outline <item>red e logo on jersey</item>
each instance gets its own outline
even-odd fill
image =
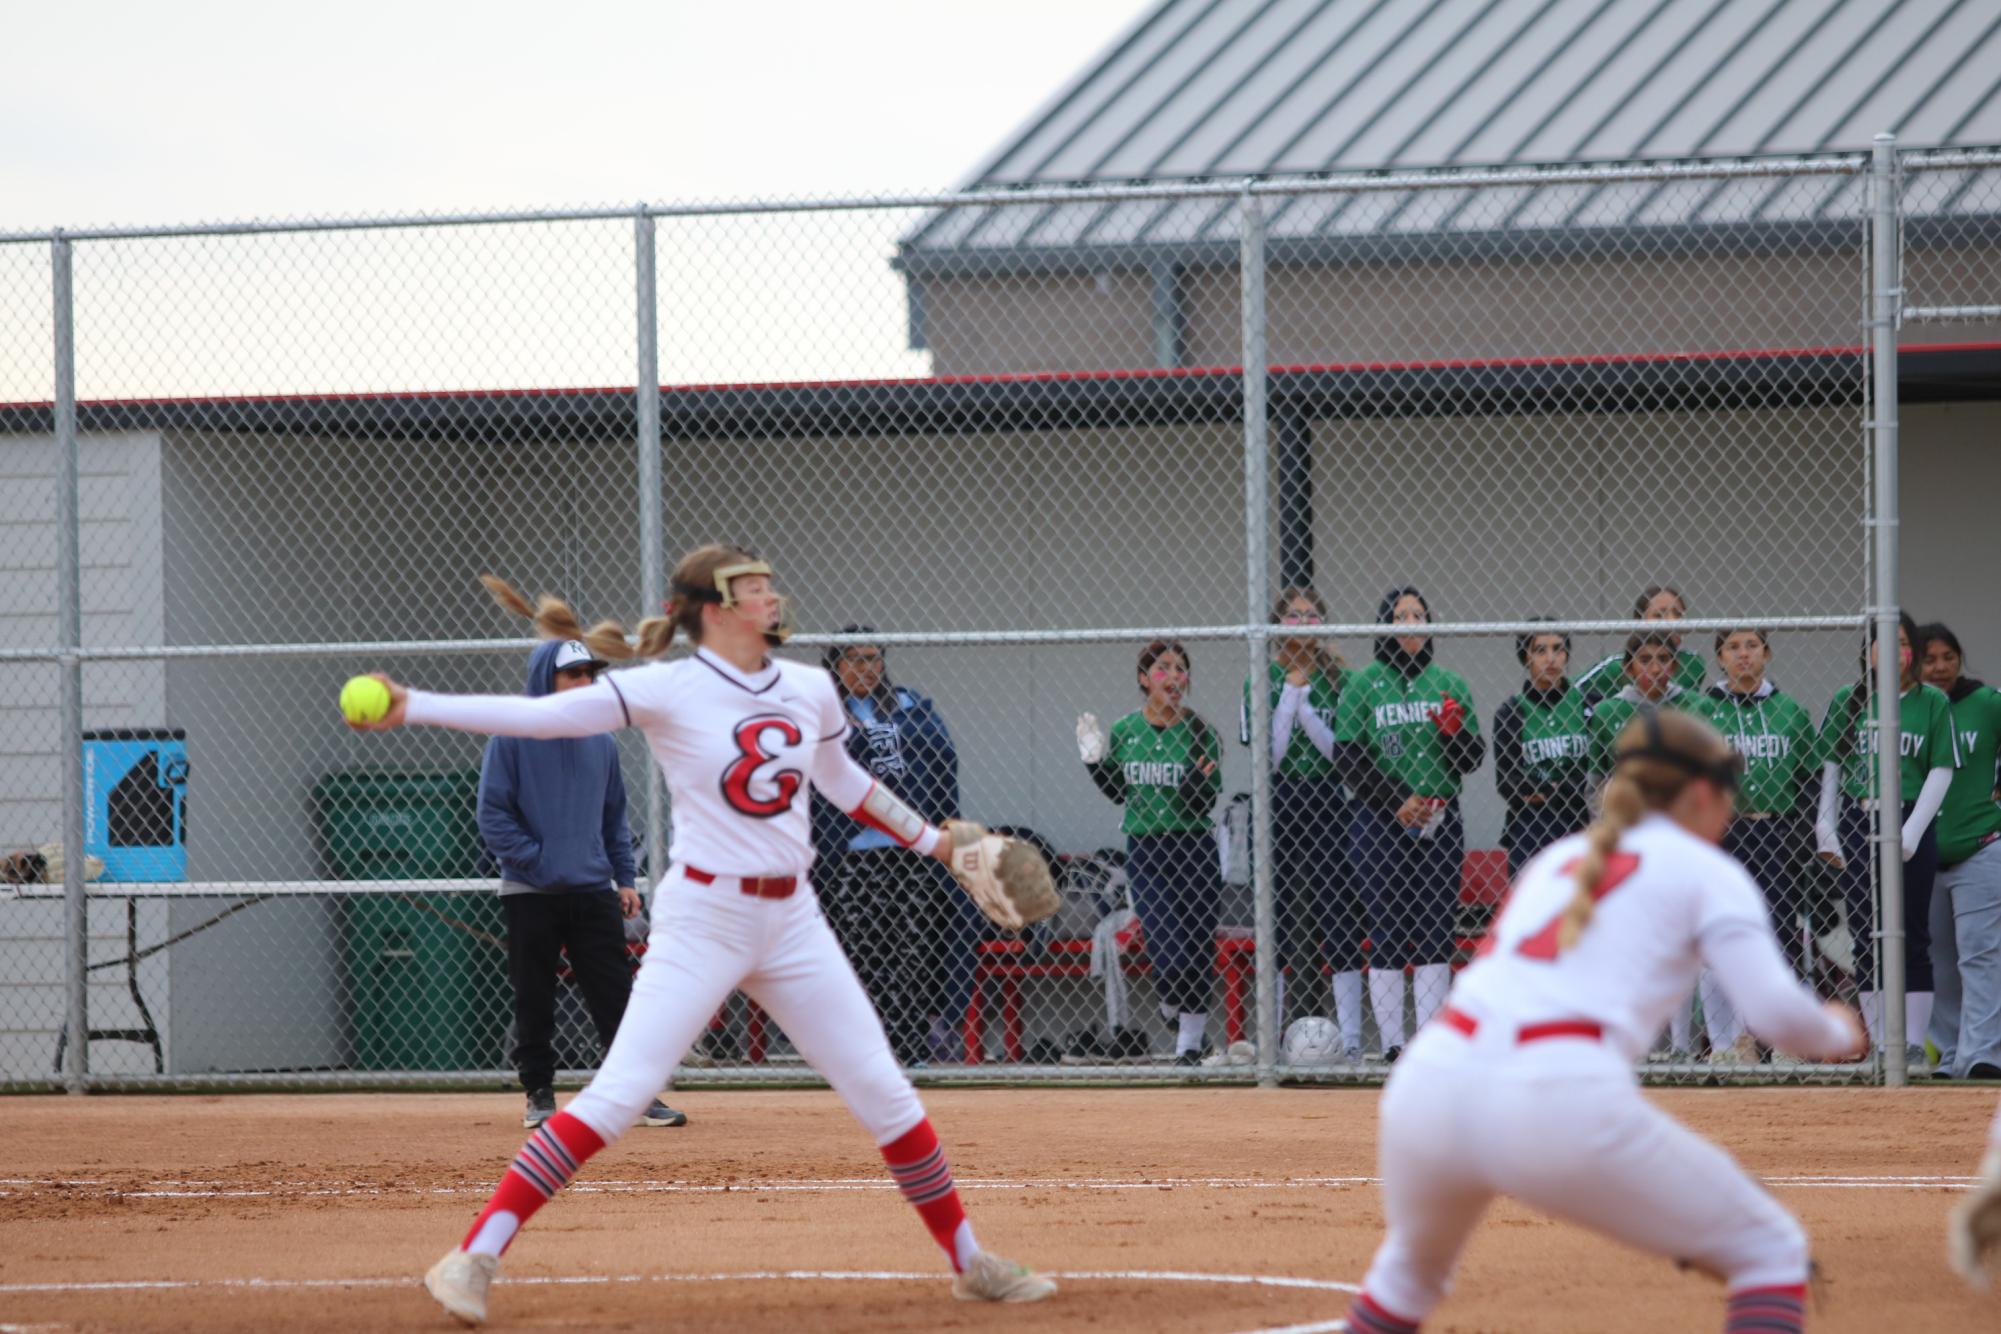
[[[733,809],[752,818],[768,819],[783,813],[790,808],[804,780],[798,769],[779,769],[767,778],[775,790],[775,796],[761,799],[752,794],[752,784],[760,769],[780,758],[764,748],[766,735],[775,733],[782,744],[796,747],[803,739],[799,727],[784,715],[761,715],[742,721],[732,734],[742,756],[724,771],[720,785],[724,798]]]
[[[1563,914],[1559,915],[1518,945],[1517,952],[1521,957],[1542,962],[1554,962],[1559,956],[1559,935]],[[1593,903],[1601,901],[1631,877],[1641,864],[1638,855],[1615,851],[1607,859],[1604,876],[1592,895]],[[1560,868],[1567,875],[1575,870],[1577,862],[1573,861]]]

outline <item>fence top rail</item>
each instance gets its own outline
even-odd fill
[[[1221,178],[1197,181],[1068,184],[819,198],[750,199],[553,209],[226,221],[182,224],[57,228],[38,231],[0,232],[0,245],[39,243],[285,234],[318,231],[347,231],[707,217],[897,209],[907,210],[1187,200],[1299,194],[1368,193],[1561,185],[1606,185],[1861,174],[1869,163],[1865,152],[1791,156],[1386,170],[1305,176]],[[2001,148],[1908,159],[1909,169],[1934,170],[2001,163]]]
[[[1386,628],[1377,622],[1330,622],[1317,625],[1226,624],[1019,630],[995,629],[958,631],[888,630],[864,634],[808,633],[790,637],[789,647],[810,648],[855,644],[895,647],[1029,646],[1139,641],[1163,638],[1202,642],[1293,637],[1350,638],[1379,636]],[[473,639],[341,641],[283,643],[99,646],[70,650],[54,645],[0,649],[0,662],[98,662],[203,659],[404,657],[526,652],[541,641],[531,638],[483,638]],[[1439,622],[1426,626],[1427,634],[1446,637],[1492,637],[1536,633],[1619,634],[1632,632],[1638,624],[1629,617]],[[1677,633],[1737,629],[1750,624],[1773,632],[1861,629],[1872,619],[1867,611],[1828,614],[1690,618],[1672,623]]]

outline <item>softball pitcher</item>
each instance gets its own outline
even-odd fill
[[[1866,1041],[1854,1014],[1839,1004],[1819,1005],[1795,980],[1777,948],[1761,893],[1737,863],[1716,846],[1729,824],[1743,764],[1708,723],[1688,713],[1648,709],[1623,730],[1597,822],[1548,848],[1525,868],[1476,961],[1461,974],[1445,1009],[1413,1042],[1387,1083],[1380,1110],[1379,1165],[1388,1230],[1346,1321],[1356,1334],[1411,1334],[1441,1301],[1464,1243],[1492,1197],[1503,1195],[1722,1278],[1728,1288],[1727,1332],[1778,1334],[1802,1330],[1810,1265],[1806,1235],[1796,1221],[1722,1151],[1681,1126],[1641,1097],[1632,1069],[1675,1004],[1689,993],[1700,967],[1711,968],[1752,1027],[1771,1044],[1812,1058],[1858,1054]]]
[[[980,1248],[968,1223],[942,1149],[863,989],[821,913],[810,885],[809,789],[816,788],[843,811],[920,853],[940,857],[997,924],[1017,928],[1057,906],[1046,865],[1032,850],[963,822],[933,827],[856,765],[843,743],[848,720],[825,670],[768,656],[788,631],[769,566],[742,548],[708,545],[685,556],[674,571],[668,615],[640,625],[638,657],[658,657],[682,631],[699,646],[693,657],[604,674],[593,686],[539,698],[432,694],[389,683],[391,711],[369,731],[416,723],[507,735],[574,738],[638,726],[664,772],[673,806],[672,867],[655,897],[652,934],[624,1022],[590,1086],[530,1137],[462,1241],[425,1274],[425,1286],[447,1311],[467,1323],[481,1322],[499,1257],[528,1218],[634,1121],[723,1001],[738,987],[765,1009],[876,1140],[893,1177],[948,1258],[961,1300],[1039,1301],[1054,1292],[1054,1283]],[[634,655],[615,622],[584,631],[567,605],[545,596],[533,612],[544,635],[583,639],[608,659]],[[530,610],[519,594],[490,579],[489,588],[512,610]]]

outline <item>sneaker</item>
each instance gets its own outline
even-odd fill
[[[705,1030],[682,1058],[681,1065],[691,1068],[711,1068],[735,1059],[728,1050],[727,1040],[713,1030]]]
[[[1061,1055],[1062,1064],[1074,1066],[1100,1064],[1106,1060],[1109,1054],[1105,1042],[1095,1031],[1085,1030],[1073,1036],[1068,1049]]]
[[[1150,1055],[1150,1044],[1146,1035],[1139,1030],[1131,1028],[1121,1028],[1114,1033],[1109,1055],[1114,1062],[1146,1061]]]
[[[1709,1059],[1712,1064],[1756,1064],[1760,1059],[1756,1039],[1747,1032],[1726,1048],[1712,1050]]]
[[[1383,1052],[1383,1059],[1385,1064],[1393,1065],[1399,1058],[1403,1049],[1401,1045],[1393,1045],[1385,1048]]]
[[[522,1122],[523,1128],[532,1130],[538,1128],[556,1113],[556,1105],[553,1089],[546,1087],[529,1091],[526,1096],[526,1104]]]
[[[1359,1064],[1364,1058],[1363,1049],[1358,1045],[1349,1045],[1343,1049],[1342,1062],[1349,1064]]]
[[[436,1262],[424,1275],[423,1282],[426,1289],[445,1310],[464,1324],[475,1325],[485,1321],[488,1290],[497,1269],[498,1255],[470,1254],[455,1248]]]
[[[1985,1062],[1976,1062],[1970,1066],[1965,1077],[1970,1080],[1988,1080],[2001,1079],[2001,1067]]]
[[[670,1107],[656,1097],[642,1113],[638,1121],[639,1125],[651,1127],[677,1127],[686,1125],[688,1119],[685,1113]]]
[[[1202,1059],[1202,1064],[1209,1067],[1224,1066],[1239,1066],[1255,1064],[1256,1050],[1254,1045],[1246,1040],[1240,1039],[1229,1044],[1226,1049],[1210,1053]]]
[[[1053,1294],[1058,1287],[1054,1281],[1034,1273],[1026,1267],[988,1252],[978,1252],[966,1268],[954,1277],[953,1294],[958,1300],[1018,1303],[1039,1301]]]

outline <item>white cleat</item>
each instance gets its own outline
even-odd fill
[[[1039,1301],[1055,1293],[1057,1285],[1053,1280],[1036,1274],[1028,1268],[989,1252],[980,1252],[974,1256],[970,1264],[954,1277],[953,1292],[958,1300],[1018,1303]]]
[[[486,1319],[488,1289],[497,1269],[498,1256],[467,1253],[455,1248],[436,1262],[425,1274],[423,1282],[428,1292],[453,1316],[464,1324],[476,1326]]]

